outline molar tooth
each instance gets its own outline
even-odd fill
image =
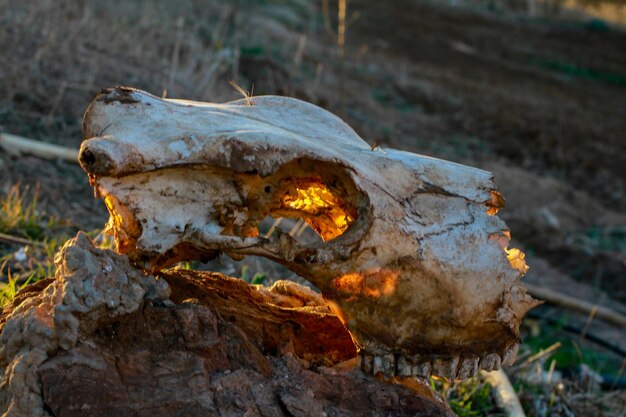
[[[434,360],[432,364],[432,373],[438,376],[443,377],[450,379],[454,379],[456,375],[457,367],[459,362],[459,358],[460,357],[456,356],[451,358],[439,358]]]
[[[361,354],[361,367],[363,371],[366,375],[371,375],[373,372],[373,358],[371,355],[365,354]]]
[[[493,370],[497,370],[501,368],[501,357],[499,354],[495,354]]]
[[[383,372],[383,358],[380,356],[376,355],[373,359],[373,375],[375,375],[380,372]]]
[[[457,378],[462,379],[470,377],[476,375],[478,371],[479,359],[476,355],[471,357],[464,358],[460,365],[458,369]]]
[[[448,367],[448,374],[450,379],[455,379],[458,372],[458,370],[460,363],[460,358],[457,354],[449,360]]]
[[[517,357],[519,346],[518,344],[515,344],[506,349],[502,357],[502,366],[510,366],[514,364]]]
[[[432,371],[431,369],[432,374],[437,376],[442,377],[444,372],[443,373],[444,364],[443,359],[439,358],[432,360]]]
[[[500,359],[499,355],[498,355],[494,353],[490,353],[483,357],[480,362],[480,368],[483,370],[487,371],[491,371],[498,368],[495,368],[496,362],[496,357],[498,362],[498,366],[499,368]]]
[[[431,375],[431,371],[432,369],[430,361],[426,361],[420,364],[413,365],[412,370],[412,375],[415,376],[424,377],[428,377]]]
[[[382,370],[383,374],[389,377],[395,376],[395,369],[396,365],[395,356],[392,354],[385,354],[387,355],[382,355]]]
[[[396,362],[397,371],[397,375],[400,376],[411,376],[412,367],[411,364],[404,355],[399,355]]]

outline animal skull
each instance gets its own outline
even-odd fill
[[[267,96],[221,104],[161,99],[135,89],[116,87],[99,94],[85,113],[83,128],[84,138],[79,158],[99,197],[103,197],[111,215],[109,226],[116,239],[118,251],[151,272],[184,260],[208,260],[223,252],[233,257],[260,255],[280,263],[316,285],[331,308],[347,327],[360,351],[364,371],[402,376],[435,374],[457,379],[512,363],[518,346],[520,320],[535,303],[518,281],[527,269],[521,251],[507,249],[510,233],[495,213],[503,204],[489,172],[449,162],[392,149],[371,148],[350,127],[329,112],[306,102],[284,97]],[[258,236],[258,224],[265,216],[303,218],[324,240],[307,245],[279,231],[268,238]]]

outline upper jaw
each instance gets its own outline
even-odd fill
[[[519,344],[515,342],[502,353],[486,353],[481,356],[475,355],[457,355],[448,357],[395,354],[391,353],[378,355],[361,354],[360,359],[361,367],[366,374],[374,375],[381,373],[387,377],[400,376],[412,376],[426,378],[433,375],[451,380],[462,380],[477,375],[479,370],[493,371],[513,364],[517,355]]]

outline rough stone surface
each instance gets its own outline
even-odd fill
[[[451,412],[425,386],[382,382],[365,376],[359,369],[336,362],[355,356],[354,345],[349,345],[349,334],[315,297],[297,291],[293,298],[282,288],[258,289],[239,281],[211,274],[194,278],[194,273],[169,271],[159,278],[147,275],[130,265],[125,256],[95,248],[84,233],[79,236],[66,244],[56,257],[57,277],[27,288],[3,310],[0,322],[0,365],[4,370],[0,384],[0,411],[3,416],[23,417],[44,416],[336,416],[453,416]],[[322,343],[315,344],[314,330],[318,332]],[[256,314],[259,325],[251,325]],[[337,342],[327,342],[334,336]]]
[[[95,250],[86,235],[80,233],[75,240],[68,242],[55,258],[56,279],[32,297],[26,298],[3,318],[2,332],[0,336],[0,368],[4,369],[0,384],[0,411],[7,416],[43,416],[48,415],[44,407],[41,383],[38,372],[39,367],[58,351],[69,350],[80,343],[79,337],[81,333],[93,331],[95,326],[103,319],[114,319],[136,311],[146,300],[167,298],[168,292],[167,284],[146,275],[131,267],[126,257],[116,255],[109,251]]]

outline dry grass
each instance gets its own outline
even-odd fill
[[[218,2],[153,0],[147,8],[143,2],[103,1],[43,0],[39,1],[5,2],[0,9],[0,33],[0,47],[4,64],[0,66],[0,122],[8,129],[16,131],[38,127],[40,132],[49,132],[53,127],[78,141],[79,121],[85,106],[101,88],[116,85],[131,85],[159,94],[209,100],[222,100],[227,90],[224,82],[231,77],[237,54],[238,13],[237,2],[222,7]]]
[[[0,199],[0,232],[11,235],[15,235],[22,238],[38,240],[42,238],[44,229],[52,225],[53,219],[46,219],[38,209],[38,204],[37,202],[39,190],[35,190],[30,197],[27,189],[23,191],[18,184],[14,184],[8,190]]]
[[[66,221],[49,216],[38,207],[38,189],[32,192],[26,187],[21,187],[16,183],[4,193],[0,193],[0,245],[0,285],[2,292],[0,299],[6,301],[10,299],[18,288],[36,280],[54,275],[54,254],[68,237],[69,228]]]
[[[228,80],[240,81],[240,62],[242,53],[259,45],[259,32],[264,32],[265,40],[277,40],[271,47],[276,53],[282,53],[282,47],[292,48],[294,40],[277,38],[289,34],[289,28],[306,26],[311,16],[311,5],[301,0],[266,2],[247,0],[224,2],[194,0],[137,2],[99,0],[88,2],[72,0],[29,0],[21,2],[0,2],[0,47],[3,63],[0,67],[0,128],[30,136],[47,136],[54,141],[78,142],[81,117],[86,105],[101,88],[117,85],[128,85],[147,90],[157,95],[209,101],[223,101],[237,96],[228,85]]]

